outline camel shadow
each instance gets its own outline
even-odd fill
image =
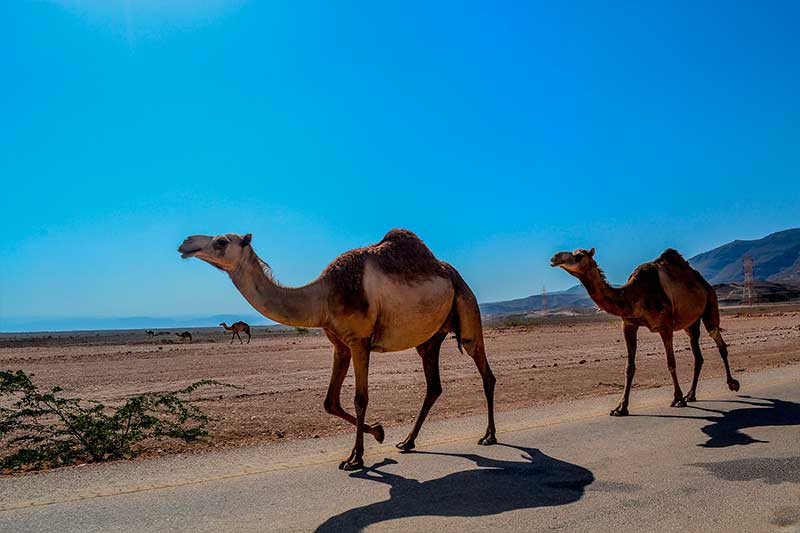
[[[391,486],[389,499],[346,511],[329,519],[317,528],[317,532],[360,531],[370,525],[398,518],[424,516],[467,517],[486,516],[519,509],[562,505],[575,502],[582,497],[587,486],[595,480],[594,475],[586,468],[547,456],[536,449],[500,444],[523,452],[521,461],[496,460],[473,454],[458,454],[431,452],[411,452],[411,454],[462,458],[472,461],[478,469],[465,470],[423,482],[383,471],[380,468],[397,462],[387,458],[375,465],[354,473],[351,477],[371,480]]]
[[[749,407],[738,408],[727,411],[691,405],[687,407],[717,416],[651,415],[635,415],[663,418],[702,419],[706,420],[711,423],[700,430],[708,436],[708,440],[698,446],[710,448],[718,448],[769,442],[753,438],[741,431],[745,429],[770,426],[789,426],[800,425],[800,403],[775,399],[746,396],[742,395],[738,397],[757,401],[734,400],[723,402],[741,404]],[[696,403],[715,403],[711,399]]]

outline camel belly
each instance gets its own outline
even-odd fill
[[[439,331],[447,319],[453,304],[454,290],[450,279],[438,277],[408,282],[380,273],[376,269],[368,267],[365,271],[364,286],[370,304],[374,302],[377,313],[374,333],[372,339],[372,350],[378,352],[387,352],[405,350],[422,344]]]
[[[700,318],[705,310],[708,297],[705,288],[692,280],[683,280],[672,277],[663,271],[659,271],[659,279],[672,307],[671,311],[673,319],[673,330],[679,330],[686,329]]]

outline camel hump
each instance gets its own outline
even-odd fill
[[[418,243],[425,246],[422,240],[413,232],[409,230],[401,228],[394,228],[387,232],[379,243],[379,245],[385,242],[408,243]]]
[[[676,250],[672,248],[668,248],[659,256],[657,260],[676,262],[682,264],[688,264],[684,257]]]
[[[375,261],[383,272],[398,275],[409,281],[434,276],[440,276],[447,277],[441,264],[432,252],[418,236],[409,230],[401,229],[393,229],[386,234],[380,242],[365,249],[369,257]]]

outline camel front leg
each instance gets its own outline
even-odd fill
[[[334,353],[332,371],[329,385],[324,404],[324,410],[329,414],[339,417],[351,424],[356,425],[356,418],[342,408],[340,401],[341,388],[350,365],[351,360],[351,356],[349,348],[342,344],[334,342]],[[381,424],[377,423],[370,425],[364,425],[363,430],[369,433],[381,444],[384,439],[384,431]]]
[[[662,342],[663,342],[665,348],[667,360],[667,366],[670,372],[673,381],[674,391],[674,398],[671,404],[672,407],[685,407],[686,405],[678,380],[676,368],[676,362],[673,347],[673,331],[661,331]]]
[[[364,467],[363,456],[364,450],[363,437],[365,426],[365,417],[369,399],[368,390],[368,375],[370,351],[368,338],[349,344],[349,347],[353,362],[356,386],[355,399],[356,421],[356,435],[354,447],[349,457],[339,465],[342,470],[356,470]]]
[[[629,413],[628,409],[630,393],[635,372],[635,360],[637,345],[637,339],[638,325],[623,323],[623,332],[625,340],[627,352],[626,381],[622,397],[617,407],[610,412],[610,416],[627,416]]]

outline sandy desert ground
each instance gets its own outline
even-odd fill
[[[353,431],[344,421],[325,414],[322,406],[330,374],[331,347],[321,332],[271,332],[256,327],[251,345],[230,344],[221,328],[194,329],[195,341],[183,344],[173,334],[150,337],[140,331],[0,335],[0,368],[30,372],[42,386],[62,385],[68,394],[116,405],[129,396],[146,391],[173,390],[205,377],[237,385],[244,389],[206,389],[196,395],[200,406],[214,418],[209,427],[211,436],[202,444],[159,443],[148,454],[200,451],[206,448],[268,443],[281,439],[301,439]],[[487,353],[497,379],[496,408],[503,411],[544,403],[621,391],[626,356],[619,320],[606,316],[547,319],[526,327],[486,329]],[[800,309],[796,306],[724,311],[722,324],[734,373],[800,362]],[[416,416],[426,387],[419,358],[414,351],[373,355],[370,374],[370,401],[367,419],[389,426],[410,422]],[[447,339],[442,351],[442,377],[444,393],[430,414],[435,419],[485,413],[481,380],[470,358],[457,352],[455,340]],[[641,330],[631,409],[636,411],[636,390],[670,383],[659,337]],[[688,390],[693,360],[685,333],[677,333],[675,342],[682,384]],[[702,377],[724,376],[717,350],[706,334],[701,342],[706,361]],[[352,406],[353,386],[352,369],[343,389],[343,405]],[[747,393],[747,382],[742,381],[742,392]]]

